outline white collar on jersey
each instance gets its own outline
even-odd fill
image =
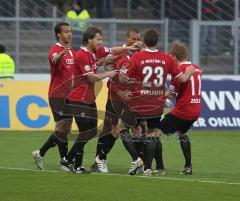
[[[81,50],[82,48],[85,52],[89,52],[94,58],[95,60],[96,58],[96,54],[89,51],[86,47],[82,46],[81,45]]]
[[[64,46],[59,43],[56,43],[57,46],[63,47]]]
[[[81,46],[81,50],[82,49],[85,51],[90,53],[91,54],[96,54],[91,52],[86,48],[87,47]]]
[[[190,61],[183,61],[185,62],[181,62],[179,65],[179,66],[183,64],[192,64],[192,62]]]
[[[158,52],[158,50],[156,49],[151,50],[147,48],[145,48],[145,51],[150,52]]]
[[[63,44],[62,46],[59,42],[55,44],[58,45],[56,46],[64,47]]]

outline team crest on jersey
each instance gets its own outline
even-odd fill
[[[87,65],[83,68],[87,71],[91,71],[89,70],[91,69],[89,65]]]
[[[122,66],[120,70],[120,72],[126,74],[128,70],[125,66]]]

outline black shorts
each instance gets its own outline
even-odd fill
[[[75,102],[71,102],[70,104],[71,106],[73,115],[79,131],[79,134],[76,140],[79,141],[87,141],[91,139],[97,135],[97,124],[98,116],[97,112],[96,103],[91,103]]]
[[[65,99],[63,98],[52,97],[54,98],[49,98],[49,103],[53,116],[55,122],[57,122],[68,119],[72,120],[73,118],[72,109],[70,105],[66,104]]]
[[[146,119],[147,123],[147,127],[150,129],[155,129],[159,127],[159,122],[160,124],[161,117],[151,117],[153,118],[148,118]]]
[[[158,125],[161,118],[161,115],[152,117],[146,116],[144,116],[138,113],[133,112],[127,108],[126,107],[122,113],[121,118],[124,123],[126,126],[127,127],[131,127],[129,128],[135,127],[141,124],[142,122],[147,121],[148,128],[153,129],[153,128],[157,128],[157,123]]]
[[[186,120],[175,116],[171,113],[168,113],[161,119],[159,125],[158,123],[158,128],[165,134],[169,135],[174,133],[176,132],[178,132],[182,134],[188,133],[187,132],[191,127],[195,121],[196,120]]]
[[[125,103],[123,102],[124,103],[108,100],[106,104],[106,108],[105,112],[104,123],[102,131],[100,135],[106,135],[110,133],[112,129],[112,126],[116,126],[118,124],[118,120],[119,120],[121,115],[124,108],[127,107]]]
[[[123,102],[119,102],[108,100],[106,106],[105,120],[107,118],[109,119],[110,117],[110,123],[113,125],[117,125],[118,121],[121,117],[123,112],[127,107],[127,105]]]

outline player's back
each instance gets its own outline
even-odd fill
[[[170,72],[175,78],[180,72],[171,56],[157,50],[153,50],[145,49],[144,51],[134,54],[131,58],[131,62],[133,62],[133,66],[131,74],[135,79],[135,95],[134,99],[130,102],[130,107],[135,108],[143,108],[148,112],[150,116],[157,113],[161,114],[163,109],[165,100],[164,96],[165,90],[165,84],[167,76]]]
[[[132,57],[132,61],[137,65],[136,72],[137,76],[137,80],[143,84],[142,86],[154,89],[156,88],[160,88],[164,89],[164,84],[166,80],[167,74],[172,72],[174,67],[174,62],[171,56],[157,50],[153,50],[145,49],[147,50],[137,53],[135,53]]]
[[[200,116],[201,108],[201,103],[202,99],[201,92],[201,80],[202,74],[197,65],[190,62],[186,62],[179,65],[180,70],[185,73],[187,66],[188,68],[191,64],[192,65],[196,68],[196,71],[190,78],[186,83],[176,83],[178,81],[174,81],[175,83],[171,83],[171,85],[173,84],[178,94],[176,99],[176,103],[172,111],[173,114],[181,118],[183,118],[189,120],[195,120]]]

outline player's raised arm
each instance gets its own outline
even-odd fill
[[[111,78],[112,78],[119,73],[115,71],[106,71],[108,72],[93,74],[95,73],[93,73],[86,75],[87,79],[91,82],[96,82],[108,77]]]
[[[59,65],[57,64],[61,63],[62,59],[66,54],[69,50],[70,52],[70,48],[72,48],[68,46],[64,48],[60,53],[53,55],[53,59],[52,60],[55,65]]]
[[[127,51],[133,52],[138,50],[142,48],[143,44],[141,41],[139,41],[130,46],[120,46],[112,47],[111,49],[111,53],[114,54],[121,54],[129,52]]]

